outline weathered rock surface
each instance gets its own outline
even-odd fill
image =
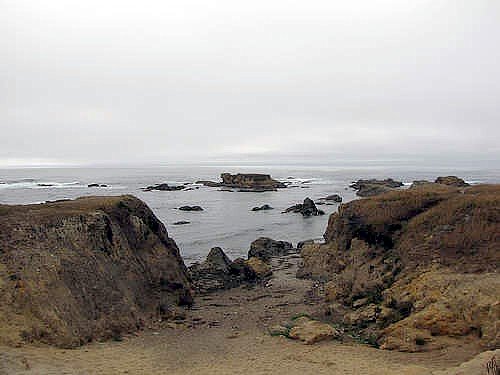
[[[309,345],[321,341],[340,337],[341,333],[330,325],[319,321],[313,320],[307,317],[298,317],[294,322],[294,326],[289,330],[288,336],[293,339],[299,340]]]
[[[144,203],[132,196],[115,197],[90,197],[56,203],[21,206],[0,205],[0,331],[0,341],[5,344],[16,344],[29,341],[38,341],[62,347],[73,347],[98,339],[107,339],[140,329],[150,318],[167,313],[174,305],[191,303],[190,287],[186,270],[175,243],[168,235],[164,226]]]
[[[435,181],[435,183],[447,185],[457,187],[464,187],[471,186],[462,179],[455,176],[445,176],[443,177],[438,177]]]
[[[303,203],[301,204],[297,204],[286,209],[283,213],[300,213],[305,217],[324,215],[324,211],[321,210],[317,208],[315,203],[309,198],[305,198]]]
[[[199,181],[196,183],[200,183],[206,186],[215,187],[237,188],[241,192],[254,192],[275,191],[280,188],[286,188],[287,185],[279,181],[272,179],[270,175],[264,174],[245,174],[237,173],[239,174],[222,173],[221,176],[222,182],[204,181]]]
[[[351,184],[350,187],[357,191],[357,195],[361,197],[368,197],[377,195],[391,191],[404,185],[401,181],[396,181],[390,178],[384,180],[370,179],[361,179]]]
[[[500,321],[500,281],[498,274],[500,257],[500,185],[485,185],[460,189],[440,184],[428,184],[415,189],[396,191],[368,199],[352,201],[341,206],[338,213],[331,215],[325,237],[325,245],[309,244],[302,248],[303,265],[297,275],[327,281],[324,292],[329,303],[339,303],[350,310],[341,318],[340,323],[352,325],[362,333],[376,338],[382,348],[409,351],[426,351],[457,343],[460,338],[466,336],[489,348],[500,345],[498,325]]]
[[[195,263],[189,267],[189,272],[194,289],[200,293],[206,293],[222,289],[227,289],[236,287],[245,282],[252,282],[270,276],[271,272],[270,268],[257,258],[251,258],[246,261],[242,259],[236,259],[233,263],[226,255],[221,248],[216,247],[211,249],[205,261],[201,263]]]
[[[268,262],[272,257],[285,255],[292,251],[293,247],[291,243],[283,241],[278,241],[265,237],[261,237],[251,243],[250,249],[248,253],[248,258],[256,257],[264,261],[264,262]]]
[[[266,263],[260,259],[256,257],[250,257],[246,262],[247,265],[251,268],[258,278],[264,278],[271,275],[272,274],[271,267]]]
[[[160,191],[176,191],[183,190],[187,187],[183,185],[173,186],[169,185],[166,183],[162,183],[157,185],[149,186],[148,187],[141,189],[144,191],[155,191],[153,190]]]

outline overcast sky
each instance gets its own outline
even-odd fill
[[[0,0],[0,164],[142,162],[291,157],[295,156],[359,158],[406,157],[433,155],[496,159],[500,158],[500,0],[335,0],[321,1],[233,0],[201,1],[49,0]]]

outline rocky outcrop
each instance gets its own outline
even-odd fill
[[[196,182],[211,187],[218,187],[235,188],[242,192],[254,192],[275,191],[280,188],[286,188],[287,185],[279,181],[272,179],[270,175],[264,174],[245,174],[237,173],[239,174],[222,173],[221,176],[222,182],[202,181]]]
[[[166,183],[161,183],[163,184],[159,184],[147,187],[142,189],[144,191],[155,191],[153,190],[160,191],[176,191],[183,190],[187,187],[183,185],[173,186],[169,185]]]
[[[139,329],[154,317],[168,316],[170,310],[179,304],[191,304],[191,298],[187,272],[175,243],[169,236],[164,226],[144,203],[132,196],[115,197],[91,197],[47,204],[20,206],[10,206],[0,205],[0,298],[0,341],[5,344],[17,344],[30,341],[38,341],[62,347],[73,347],[98,339],[106,339]]]
[[[443,177],[438,177],[435,181],[435,183],[447,185],[457,187],[464,187],[471,186],[462,179],[455,176],[445,176]]]
[[[247,260],[239,258],[233,261],[229,259],[220,247],[216,247],[211,249],[205,261],[201,263],[195,263],[189,267],[189,274],[191,278],[193,287],[197,292],[203,294],[223,289],[228,289],[236,287],[244,283],[250,283],[267,278],[272,272],[269,266],[260,259],[255,257],[251,257]]]
[[[301,213],[304,217],[317,216],[324,215],[324,211],[321,210],[317,208],[315,203],[309,198],[305,198],[303,203],[301,204],[297,204],[286,209],[283,213]]]
[[[357,191],[356,194],[361,197],[368,197],[377,195],[391,191],[395,189],[403,186],[403,183],[399,181],[396,181],[390,178],[384,180],[370,179],[361,179],[355,182],[350,185],[351,188]]]
[[[250,249],[248,253],[248,258],[255,257],[267,262],[273,257],[285,255],[292,251],[293,247],[291,243],[283,241],[278,241],[265,237],[261,237],[251,243]]]
[[[500,318],[498,267],[500,263],[500,185],[478,186],[461,189],[440,184],[425,184],[416,189],[391,192],[380,196],[350,202],[340,206],[339,212],[331,215],[325,237],[326,243],[306,245],[302,248],[303,265],[297,275],[325,281],[325,295],[334,312],[346,311],[336,318],[338,322],[359,330],[362,335],[378,342],[383,348],[410,351],[432,350],[456,343],[465,335],[470,340],[474,339],[486,347],[494,347],[500,344],[498,329]]]

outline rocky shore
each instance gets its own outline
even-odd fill
[[[498,275],[500,239],[500,187],[496,185],[469,186],[450,175],[432,182],[417,182],[409,189],[400,189],[399,182],[389,179],[381,184],[359,180],[355,188],[382,190],[375,196],[342,204],[330,217],[322,244],[307,239],[298,244],[261,237],[250,244],[247,258],[230,260],[221,248],[212,248],[205,261],[185,267],[173,238],[145,204],[133,196],[84,198],[38,205],[0,207],[0,295],[4,303],[0,307],[0,373],[70,373],[77,367],[84,373],[110,373],[227,374],[234,373],[277,374],[326,373],[359,374],[454,374],[461,369],[478,375],[499,356],[500,282]],[[311,199],[290,210],[308,217],[320,213]],[[335,195],[326,200],[340,204],[341,196]],[[232,177],[222,181],[249,183]],[[73,348],[83,345],[82,349],[65,351],[56,348]],[[46,343],[49,347],[37,347],[35,343]]]

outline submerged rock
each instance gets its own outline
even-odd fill
[[[342,202],[342,198],[341,196],[337,194],[332,194],[334,195],[330,195],[324,198],[321,199],[323,200],[336,202],[334,203],[340,203]]]
[[[283,241],[278,241],[265,237],[261,237],[256,240],[251,244],[250,249],[248,253],[248,258],[256,257],[264,261],[264,262],[268,262],[272,257],[285,255],[292,251],[293,247],[291,243]]]
[[[253,207],[252,210],[253,211],[271,210],[275,209],[274,208],[267,204],[265,204],[259,207]]]
[[[149,186],[145,188],[141,189],[144,191],[151,191],[155,190],[160,191],[177,191],[182,190],[186,188],[187,187],[183,185],[173,186],[169,185],[166,183],[161,183],[163,184],[158,184],[153,186]]]
[[[193,211],[197,212],[199,211],[203,211],[203,208],[200,206],[189,206],[185,205],[187,206],[182,206],[178,208],[178,210],[185,211]]]
[[[305,198],[303,203],[301,204],[297,204],[286,209],[283,213],[291,213],[289,212],[297,213],[301,213],[304,217],[324,215],[324,211],[317,209],[316,204],[309,198]]]
[[[185,221],[181,220],[183,221],[178,221],[173,223],[173,225],[183,225],[190,224],[190,222],[189,221]]]

